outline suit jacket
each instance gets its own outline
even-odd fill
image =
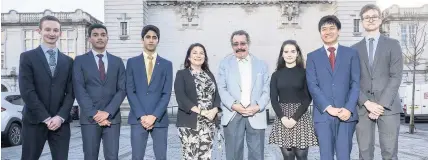
[[[359,94],[360,80],[360,62],[358,52],[351,48],[340,45],[338,45],[334,72],[332,69],[326,52],[324,46],[308,54],[306,74],[308,86],[310,92],[313,99],[313,103],[315,108],[313,111],[314,122],[323,122],[334,117],[325,111],[326,107],[330,105],[337,108],[345,108],[351,112],[351,116],[347,121],[358,121],[358,114],[356,108]]]
[[[401,83],[403,66],[402,51],[398,41],[384,36],[380,36],[377,44],[372,70],[369,65],[366,42],[365,38],[352,46],[354,48],[358,50],[360,59],[361,71],[359,101],[359,105],[358,110],[361,115],[364,115],[367,111],[363,104],[368,100],[377,103],[386,108],[384,114],[385,115],[397,114],[401,112],[401,106],[398,91]]]
[[[168,118],[166,111],[170,100],[172,87],[172,63],[158,55],[156,60],[151,79],[150,84],[148,84],[143,53],[141,55],[128,59],[126,70],[127,79],[126,88],[128,99],[130,106],[131,110],[129,114],[128,121],[129,124],[140,124],[140,117],[146,115],[153,115],[157,118],[154,127],[168,127],[169,123]]]
[[[77,101],[81,109],[81,113],[80,124],[97,124],[93,118],[98,110],[108,112],[109,116],[108,120],[113,124],[121,123],[120,105],[121,105],[126,95],[125,82],[126,84],[126,77],[125,68],[122,59],[106,52],[107,59],[108,63],[105,80],[101,80],[99,70],[96,62],[92,51],[76,57],[75,60],[73,70],[73,83]]]
[[[221,98],[221,108],[223,113],[221,119],[221,124],[226,125],[230,122],[237,113],[231,108],[235,100],[241,101],[241,78],[239,73],[239,69],[237,59],[235,55],[232,54],[225,57],[220,63],[218,81],[217,83],[218,85],[219,94]],[[267,123],[265,107],[269,104],[270,98],[270,86],[269,75],[267,65],[266,63],[252,55],[251,54],[252,72],[252,82],[251,84],[252,88],[251,97],[251,105],[257,105],[260,107],[260,111],[253,116],[249,117],[248,119],[251,125],[255,129],[263,129],[267,128]]]
[[[35,124],[41,123],[48,118],[58,115],[64,119],[66,123],[71,121],[70,112],[74,101],[74,97],[72,85],[72,72],[73,60],[66,55],[58,51],[58,55],[56,68],[53,78],[44,52],[40,46],[35,49],[24,52],[20,55],[19,74],[19,87],[21,95],[25,103],[23,111],[23,121]]]
[[[198,97],[195,83],[195,79],[192,75],[190,70],[188,69],[182,69],[177,72],[174,85],[174,89],[179,109],[177,116],[177,127],[188,127],[196,130],[197,120],[197,113],[191,111],[191,107],[198,106],[198,101],[197,97]],[[212,105],[209,109],[216,107],[220,107],[220,98],[214,76],[211,72],[206,72],[211,79],[214,83],[216,89],[212,96]],[[217,123],[217,118],[213,120]]]

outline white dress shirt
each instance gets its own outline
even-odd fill
[[[239,70],[241,85],[241,103],[244,107],[248,107],[251,103],[251,99],[252,77],[252,73],[251,56],[249,55],[243,59],[237,59]]]

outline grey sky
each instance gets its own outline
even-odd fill
[[[77,9],[81,9],[86,12],[87,12],[98,19],[104,22],[104,0],[1,0],[1,12],[3,13],[13,9],[19,12],[42,12],[46,9],[49,9],[55,12],[61,12],[59,11],[68,12],[73,12]],[[389,7],[393,4],[397,4],[403,7],[418,7],[424,4],[428,4],[428,0],[377,0],[377,4],[379,5],[382,10]]]

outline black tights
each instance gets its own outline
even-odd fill
[[[281,148],[281,149],[283,156],[284,160],[295,160],[296,157],[297,159],[298,160],[307,160],[308,154],[308,148],[301,149],[292,147],[294,148]]]

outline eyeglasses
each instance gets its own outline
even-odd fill
[[[240,42],[242,43],[232,43],[232,46],[236,47],[240,45],[241,46],[245,46],[249,43],[245,42]]]
[[[375,21],[379,20],[380,17],[379,16],[375,16],[371,17],[367,16],[368,17],[364,17],[363,20],[366,21],[371,21],[369,20]]]

